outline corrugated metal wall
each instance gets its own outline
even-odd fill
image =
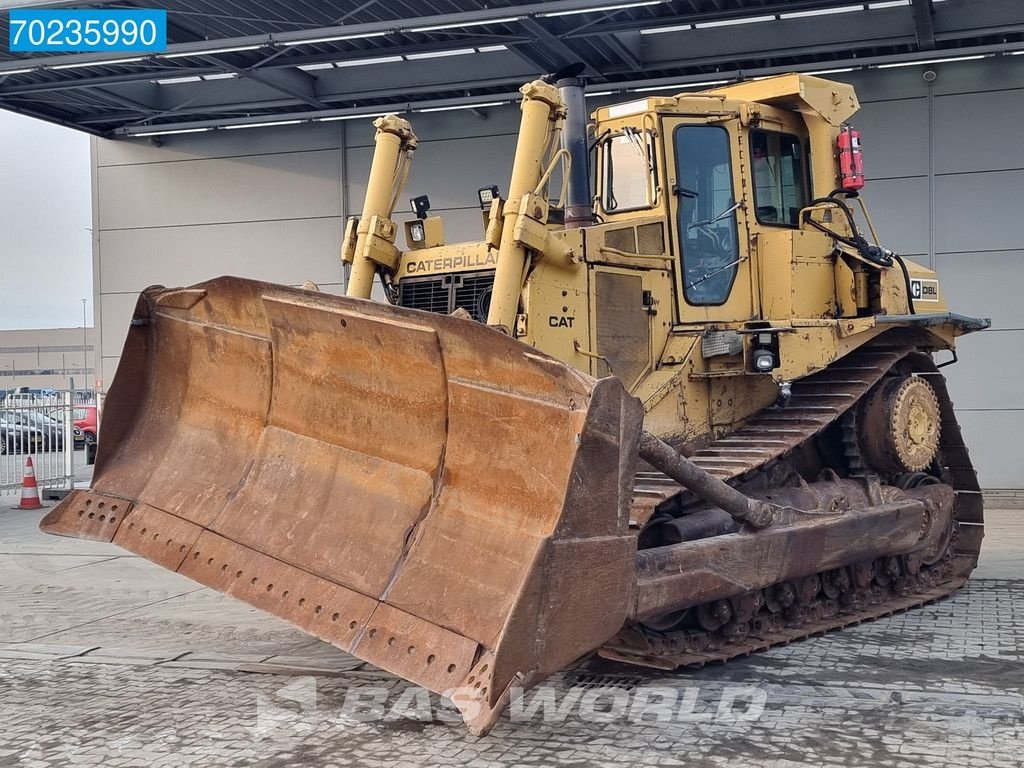
[[[1024,56],[934,65],[935,79],[927,82],[921,66],[836,76],[856,84],[864,107],[855,120],[863,132],[869,185],[865,195],[885,243],[916,260],[936,266],[956,311],[993,317],[994,329],[963,340],[959,365],[945,369],[985,487],[1022,487],[1024,464],[1013,441],[1024,429],[1024,363],[1016,351],[1024,341],[1024,302],[1018,297],[1024,278],[1024,234],[1017,195],[1024,189]],[[338,252],[345,214],[359,212],[372,148],[372,127],[359,120],[326,124],[166,137],[164,146],[96,140],[93,149],[97,301],[104,381],[111,380],[137,292],[151,284],[182,285],[226,273],[292,284],[313,280],[327,290],[342,290]],[[518,117],[515,106],[486,109],[486,119],[465,111],[416,115],[415,126],[421,140],[406,196],[429,193],[434,211],[445,215],[449,240],[478,238],[481,225],[475,190],[489,184],[507,185]]]

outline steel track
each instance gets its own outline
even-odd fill
[[[742,482],[805,443],[839,420],[889,372],[898,367],[927,378],[938,398],[941,412],[940,460],[942,481],[955,488],[954,529],[945,553],[934,565],[920,567],[905,555],[892,564],[880,561],[851,564],[842,569],[850,579],[850,587],[830,597],[814,585],[837,572],[800,579],[794,586],[805,594],[785,606],[764,604],[764,595],[776,595],[779,584],[735,597],[753,599],[756,609],[712,631],[695,629],[661,632],[639,625],[630,625],[598,652],[607,659],[665,669],[700,666],[728,660],[913,608],[941,599],[960,588],[976,565],[983,535],[982,494],[950,400],[946,383],[930,356],[908,346],[896,347],[873,344],[856,351],[821,372],[793,384],[793,397],[786,407],[765,409],[739,430],[707,446],[691,458],[708,471],[732,483]],[[659,473],[638,473],[636,497],[646,504],[688,492]]]

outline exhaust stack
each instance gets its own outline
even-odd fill
[[[589,161],[589,152],[587,138],[587,116],[583,78],[573,76],[558,78],[556,82],[561,97],[566,106],[567,114],[562,134],[562,146],[570,153],[571,165],[565,213],[565,226],[570,229],[591,225],[596,221],[592,206]]]

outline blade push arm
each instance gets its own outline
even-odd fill
[[[417,140],[408,121],[393,115],[387,115],[376,120],[375,147],[362,214],[355,226],[355,243],[351,253],[345,253],[342,258],[352,265],[346,294],[350,297],[370,299],[374,276],[381,267],[393,274],[397,268],[401,253],[395,245],[397,227],[391,216],[407,176],[412,155],[417,145]],[[351,239],[346,232],[346,243]]]
[[[514,327],[524,280],[529,261],[529,244],[543,253],[547,242],[545,227],[547,215],[547,201],[535,193],[546,173],[545,157],[565,118],[565,107],[557,88],[542,81],[535,81],[520,88],[523,94],[521,123],[507,199],[503,209],[503,223],[492,296],[486,323],[510,334]]]

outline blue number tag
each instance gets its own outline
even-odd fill
[[[11,9],[9,13],[9,51],[14,52],[137,52],[166,50],[166,10],[147,9],[143,10],[114,10],[92,9],[62,10]]]

